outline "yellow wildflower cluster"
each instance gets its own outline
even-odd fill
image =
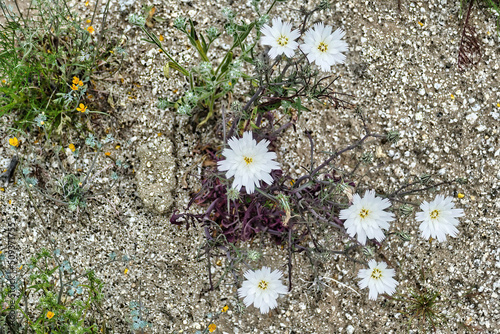
[[[81,104],[80,102],[79,107],[76,108],[76,110],[81,112],[83,113],[87,110],[87,106],[85,106],[82,102]]]
[[[18,147],[19,145],[19,140],[15,137],[9,139],[9,144],[14,147]]]
[[[77,77],[76,76],[74,77],[73,78],[71,89],[74,91],[78,90],[79,88],[79,87],[83,86],[83,82]]]

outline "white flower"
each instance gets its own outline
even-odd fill
[[[349,235],[353,238],[357,233],[357,239],[361,244],[365,245],[367,239],[375,239],[380,242],[386,237],[382,229],[389,229],[389,222],[394,220],[394,215],[395,214],[383,211],[391,205],[388,199],[382,199],[375,196],[375,190],[367,191],[362,199],[358,194],[354,194],[352,204],[349,208],[340,211],[339,218],[345,220],[344,225]]]
[[[277,17],[272,20],[273,27],[271,27],[267,24],[262,27],[261,31],[264,35],[261,40],[261,44],[271,46],[271,48],[269,52],[269,56],[273,59],[280,55],[284,53],[287,57],[292,57],[294,54],[294,50],[298,47],[298,43],[294,41],[301,35],[298,29],[292,31],[292,27],[291,23],[282,23],[281,18]]]
[[[419,227],[420,231],[422,231],[422,237],[428,239],[431,237],[436,238],[440,242],[445,241],[447,233],[454,238],[457,235],[458,231],[456,227],[460,222],[454,217],[462,217],[464,214],[463,209],[454,209],[454,204],[452,201],[452,197],[445,197],[441,195],[437,195],[434,201],[430,202],[424,201],[420,206],[421,212],[416,213],[416,221],[422,221]]]
[[[245,132],[241,138],[232,137],[228,142],[230,148],[226,148],[222,152],[226,159],[218,162],[218,167],[219,171],[226,171],[226,178],[234,177],[232,187],[239,191],[244,185],[247,193],[253,193],[261,180],[270,185],[273,181],[270,172],[275,169],[280,169],[279,164],[273,160],[277,158],[276,153],[267,151],[269,140],[263,140],[258,143],[252,137],[252,132]]]
[[[346,34],[342,29],[338,29],[332,34],[332,26],[324,26],[323,23],[317,23],[305,33],[304,40],[304,44],[299,45],[301,49],[307,56],[310,63],[315,62],[324,71],[329,71],[331,66],[337,64],[341,64],[345,62],[346,56],[342,52],[348,52],[348,46],[346,42],[340,39]]]
[[[369,269],[361,269],[358,274],[358,278],[362,279],[358,283],[361,289],[368,287],[369,289],[369,298],[373,300],[377,299],[378,294],[386,293],[392,295],[395,291],[396,286],[399,285],[397,281],[392,278],[395,274],[394,269],[387,269],[387,264],[384,262],[380,262],[378,263],[373,259],[368,262]]]
[[[287,294],[287,288],[281,281],[282,273],[278,270],[271,271],[271,269],[267,267],[263,267],[262,269],[254,271],[249,270],[243,275],[246,279],[243,283],[241,288],[238,289],[238,294],[240,298],[244,298],[243,302],[248,307],[253,303],[255,307],[260,308],[260,312],[263,314],[268,313],[270,309],[273,309],[277,307],[277,301],[276,301],[280,294]]]

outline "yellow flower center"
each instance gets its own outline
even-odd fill
[[[360,212],[359,215],[362,218],[364,218],[368,216],[369,212],[369,210],[363,208]]]
[[[247,164],[248,165],[253,162],[253,159],[248,157],[244,157],[244,160]]]
[[[324,42],[321,42],[318,46],[318,50],[322,52],[326,52],[328,48],[328,44],[327,46]]]
[[[288,38],[282,35],[277,39],[277,43],[281,46],[286,46],[288,43]]]
[[[371,278],[376,279],[380,279],[382,275],[382,273],[380,269],[376,268],[374,269],[373,270],[371,274]]]
[[[433,219],[436,219],[439,215],[439,211],[437,210],[435,210],[430,213],[430,217]]]
[[[258,288],[263,289],[261,290],[266,290],[268,287],[269,283],[267,281],[261,280],[258,284]]]

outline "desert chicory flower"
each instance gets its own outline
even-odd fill
[[[277,307],[277,301],[276,301],[280,294],[287,294],[287,287],[283,285],[281,281],[282,273],[278,270],[271,271],[271,269],[267,267],[263,267],[262,269],[254,271],[249,270],[243,275],[246,279],[243,283],[241,288],[238,289],[238,294],[240,298],[244,298],[243,302],[248,307],[253,303],[255,307],[259,308],[261,313],[264,314],[268,313],[270,309],[273,309]]]
[[[342,52],[348,52],[348,46],[345,41],[341,40],[346,33],[340,28],[331,34],[332,27],[321,23],[317,23],[305,33],[304,40],[304,44],[300,44],[300,48],[307,56],[310,63],[314,62],[324,71],[329,71],[332,65],[344,63],[346,57]]]
[[[387,208],[391,205],[389,200],[375,197],[375,191],[371,190],[372,191],[366,191],[364,197],[362,198],[357,194],[353,195],[352,205],[348,208],[340,211],[339,218],[345,220],[344,225],[349,235],[353,238],[357,233],[357,239],[361,244],[365,245],[367,239],[375,239],[380,242],[386,237],[382,229],[389,229],[389,222],[394,220],[394,214],[383,210]]]
[[[420,206],[421,212],[416,213],[416,220],[422,222],[419,227],[419,229],[422,233],[423,238],[428,239],[431,237],[436,238],[440,242],[445,241],[447,233],[454,238],[457,234],[459,230],[455,227],[460,223],[455,217],[462,217],[464,214],[463,209],[455,209],[452,197],[445,197],[442,195],[437,195],[434,201],[430,202],[424,201]]]
[[[292,27],[291,23],[282,23],[281,18],[277,17],[272,20],[272,27],[266,24],[261,29],[263,36],[261,40],[261,44],[271,46],[269,52],[269,56],[273,59],[284,53],[288,57],[292,57],[294,54],[294,50],[298,47],[298,43],[294,41],[301,35],[298,29],[292,31]]]
[[[267,147],[269,144],[269,140],[263,140],[258,143],[252,136],[252,132],[249,131],[244,133],[242,138],[231,137],[228,142],[230,148],[225,148],[222,152],[226,159],[218,162],[218,167],[219,171],[226,171],[226,178],[230,178],[234,176],[232,187],[240,191],[243,185],[248,194],[253,193],[261,180],[268,184],[272,184],[273,180],[270,174],[271,171],[280,168],[279,164],[273,160],[277,158],[276,153],[268,151]]]
[[[395,274],[394,269],[387,269],[387,264],[384,262],[380,262],[378,263],[373,259],[368,262],[369,269],[361,269],[358,273],[358,278],[362,279],[358,283],[361,289],[368,287],[369,289],[369,298],[373,300],[377,299],[378,294],[386,293],[392,295],[395,291],[398,282],[392,278]]]

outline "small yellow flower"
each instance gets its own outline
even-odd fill
[[[80,81],[78,77],[74,76],[72,82],[74,84],[78,84],[79,80]]]
[[[165,40],[164,39],[163,35],[160,34],[159,39],[161,42]]]
[[[226,312],[228,310],[228,306],[227,305],[222,308],[222,312]]]
[[[128,272],[128,268],[127,267],[124,271],[125,276]]]
[[[71,151],[74,152],[75,152],[76,149],[75,148],[74,144],[69,144],[69,146],[68,146]]]
[[[120,147],[120,145],[116,145],[115,149],[118,150]]]
[[[4,80],[3,78],[2,83],[5,84],[6,82],[5,78]]]
[[[74,91],[78,90],[78,86],[74,84],[72,84],[71,89]]]
[[[500,103],[497,103],[497,107],[499,107],[500,109]]]
[[[0,188],[0,191],[5,192],[5,190],[2,186],[2,188]],[[1,254],[1,253],[0,252],[0,254]]]
[[[463,199],[465,195],[462,193],[458,193],[457,197],[461,199],[462,197]]]
[[[23,266],[22,264],[19,268],[19,270],[22,270]]]
[[[86,1],[85,4],[86,7],[90,6],[89,5],[89,1]]]
[[[216,263],[217,266],[222,266],[222,261],[221,260],[217,260]]]
[[[53,318],[55,314],[53,312],[49,311],[48,311],[46,315],[48,319],[49,319]]]
[[[14,147],[18,147],[19,145],[19,140],[15,137],[9,139],[9,144]]]
[[[83,82],[81,81],[79,81],[78,84],[79,86],[83,86]]]
[[[418,23],[421,27],[425,24],[419,21]]]
[[[95,33],[94,32],[94,28],[91,26],[90,25],[87,29],[87,31],[91,34]]]
[[[82,102],[81,104],[80,102],[79,107],[76,108],[78,112],[79,111],[83,113],[87,110],[87,108]]]
[[[455,98],[456,97],[452,94],[450,94],[451,99],[454,100]]]
[[[91,23],[91,19],[87,19],[86,21],[87,23]]]
[[[209,332],[211,333],[215,331],[216,329],[216,325],[212,323],[212,325],[211,323],[208,327]]]
[[[106,157],[107,156],[110,156],[112,154],[109,152],[105,152]]]

